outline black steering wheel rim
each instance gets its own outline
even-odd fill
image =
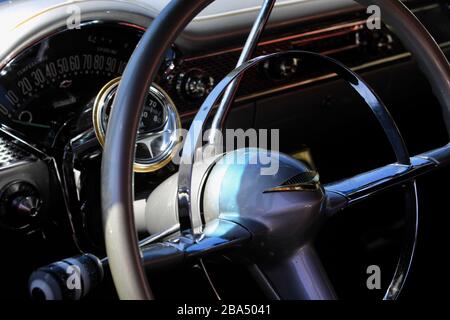
[[[149,299],[153,297],[143,268],[135,229],[133,211],[133,179],[132,166],[134,159],[134,143],[146,91],[153,80],[166,50],[190,21],[213,0],[188,1],[172,0],[155,20],[145,34],[130,60],[125,71],[115,99],[114,106],[109,122],[102,166],[102,201],[106,246],[114,282],[121,299]],[[382,19],[394,27],[399,37],[416,58],[421,68],[427,77],[442,106],[444,117],[450,136],[450,70],[447,60],[437,44],[421,24],[404,5],[397,1],[387,0],[360,0],[361,5],[378,5],[381,9]]]

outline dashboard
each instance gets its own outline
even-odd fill
[[[43,148],[63,147],[61,138],[67,140],[91,128],[96,97],[105,85],[122,74],[131,55],[145,29],[133,24],[122,22],[101,22],[96,20],[82,23],[79,28],[55,30],[45,37],[34,42],[9,61],[0,71],[0,115],[7,126],[15,129]],[[351,14],[352,21],[341,15],[330,26],[330,19],[326,19],[326,25],[312,25],[298,33],[293,33],[280,38],[277,34],[270,36],[258,46],[257,55],[288,49],[312,50],[338,58],[352,67],[363,65],[368,61],[366,54],[363,60],[356,58],[362,53],[367,53],[371,62],[402,53],[402,49],[396,41],[395,36],[386,29],[376,33],[368,32],[363,19],[364,12]],[[203,98],[209,93],[216,83],[230,71],[238,57],[240,47],[234,47],[214,52],[200,54],[183,54],[174,47],[168,49],[166,60],[162,63],[160,76],[156,81],[161,85],[160,92],[183,117],[194,114]],[[258,70],[251,70],[244,80],[237,101],[242,101],[289,88],[306,80],[323,76],[318,66],[299,66],[299,61],[271,61]],[[94,122],[97,136],[102,144],[99,134],[102,125]]]
[[[53,171],[62,199],[62,206],[68,212],[69,228],[87,248],[102,248],[100,196],[100,176],[101,154],[107,128],[108,117],[121,76],[146,27],[163,6],[164,1],[78,1],[85,12],[79,28],[70,29],[65,25],[66,5],[60,1],[52,0],[47,3],[52,8],[45,11],[42,2],[32,2],[38,13],[21,25],[8,9],[1,12],[13,36],[6,40],[10,50],[0,49],[0,112],[1,132],[6,138],[22,142],[45,161],[52,159]],[[171,161],[179,150],[180,137],[176,129],[186,128],[212,88],[234,68],[242,47],[242,36],[248,30],[257,8],[254,1],[239,5],[237,11],[230,11],[225,1],[219,1],[199,16],[167,51],[154,84],[150,87],[138,135],[135,164],[136,200],[146,199],[152,189],[178,169]],[[261,55],[286,50],[309,50],[333,57],[360,73],[385,70],[411,61],[411,56],[396,37],[395,32],[384,24],[380,30],[369,30],[366,24],[367,12],[350,1],[318,0],[314,1],[281,1],[275,9],[273,17],[254,55]],[[338,137],[333,120],[343,113],[355,119],[363,116],[350,106],[358,104],[339,89],[327,89],[325,95],[314,92],[316,86],[328,86],[337,76],[319,65],[305,64],[297,59],[274,60],[249,71],[242,80],[230,118],[239,128],[284,128],[283,151],[293,154],[296,150],[291,145],[299,146],[296,136],[320,138],[322,128],[304,123],[296,101],[306,101],[304,114],[322,116],[331,110],[329,128]],[[445,50],[450,48],[450,28],[433,23],[443,15],[439,5],[424,1],[411,1],[411,7]],[[342,178],[323,168],[322,161],[340,151],[328,146],[329,154],[319,148],[316,140],[304,138],[305,144],[323,152],[316,160],[324,177]],[[430,149],[429,141],[441,142],[433,130],[419,133],[411,130],[412,141],[425,141],[418,152]],[[334,109],[336,95],[348,108],[343,111]],[[423,119],[440,117],[430,111],[417,117]],[[293,8],[300,8],[306,12],[291,18]],[[3,181],[17,180],[21,176],[17,173]],[[18,13],[20,8],[31,1],[17,2]],[[43,203],[47,202],[48,195],[41,195]]]

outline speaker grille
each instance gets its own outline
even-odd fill
[[[31,159],[33,157],[27,153],[16,145],[10,141],[9,141],[3,137],[0,137],[0,169],[6,167],[16,164],[23,161]]]

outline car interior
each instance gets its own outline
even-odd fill
[[[15,0],[0,2],[0,236],[2,299],[39,300],[100,300],[137,299],[215,301],[220,300],[407,300],[434,296],[449,281],[436,275],[446,248],[450,163],[450,1],[441,0],[192,0]],[[211,147],[213,155],[197,159],[196,153]],[[268,162],[278,165],[275,173],[263,174]]]

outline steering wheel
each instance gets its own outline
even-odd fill
[[[173,43],[184,27],[213,0],[186,1],[172,0],[152,23],[133,54],[122,77],[109,121],[102,165],[102,205],[106,247],[114,283],[121,299],[152,299],[153,295],[144,270],[146,265],[162,265],[182,262],[225,250],[241,250],[255,262],[252,272],[268,297],[276,299],[335,299],[335,293],[310,242],[325,219],[356,202],[361,201],[393,186],[405,185],[405,193],[409,204],[407,220],[409,233],[394,276],[384,299],[396,299],[406,279],[413,256],[417,226],[417,196],[415,178],[450,162],[450,144],[423,154],[410,157],[395,123],[381,101],[362,79],[336,61],[319,55],[306,52],[279,53],[274,55],[299,55],[311,59],[318,59],[329,65],[353,87],[367,103],[382,126],[397,157],[397,162],[335,183],[321,185],[315,172],[306,165],[285,155],[275,152],[267,152],[268,157],[277,159],[280,164],[278,172],[271,176],[260,175],[263,165],[259,162],[248,164],[261,150],[243,149],[217,156],[200,170],[200,177],[192,177],[194,155],[201,145],[199,139],[200,133],[191,127],[184,146],[178,175],[164,182],[166,190],[172,190],[180,225],[180,235],[161,243],[154,244],[141,251],[138,244],[133,213],[133,167],[136,135],[147,91],[154,79],[167,47]],[[441,104],[444,119],[450,136],[450,67],[442,51],[424,27],[400,1],[384,0],[357,0],[364,5],[378,5],[385,21],[393,27],[404,44],[415,56]],[[194,120],[200,122],[202,129],[214,104],[229,85],[247,69],[272,57],[272,55],[250,60],[234,70],[215,87],[199,110]],[[223,114],[219,114],[212,123],[223,123]],[[199,208],[199,200],[204,211],[213,212],[206,218]],[[238,166],[225,161],[231,159],[241,159]],[[240,196],[233,191],[238,179]],[[232,196],[239,201],[229,205]]]

